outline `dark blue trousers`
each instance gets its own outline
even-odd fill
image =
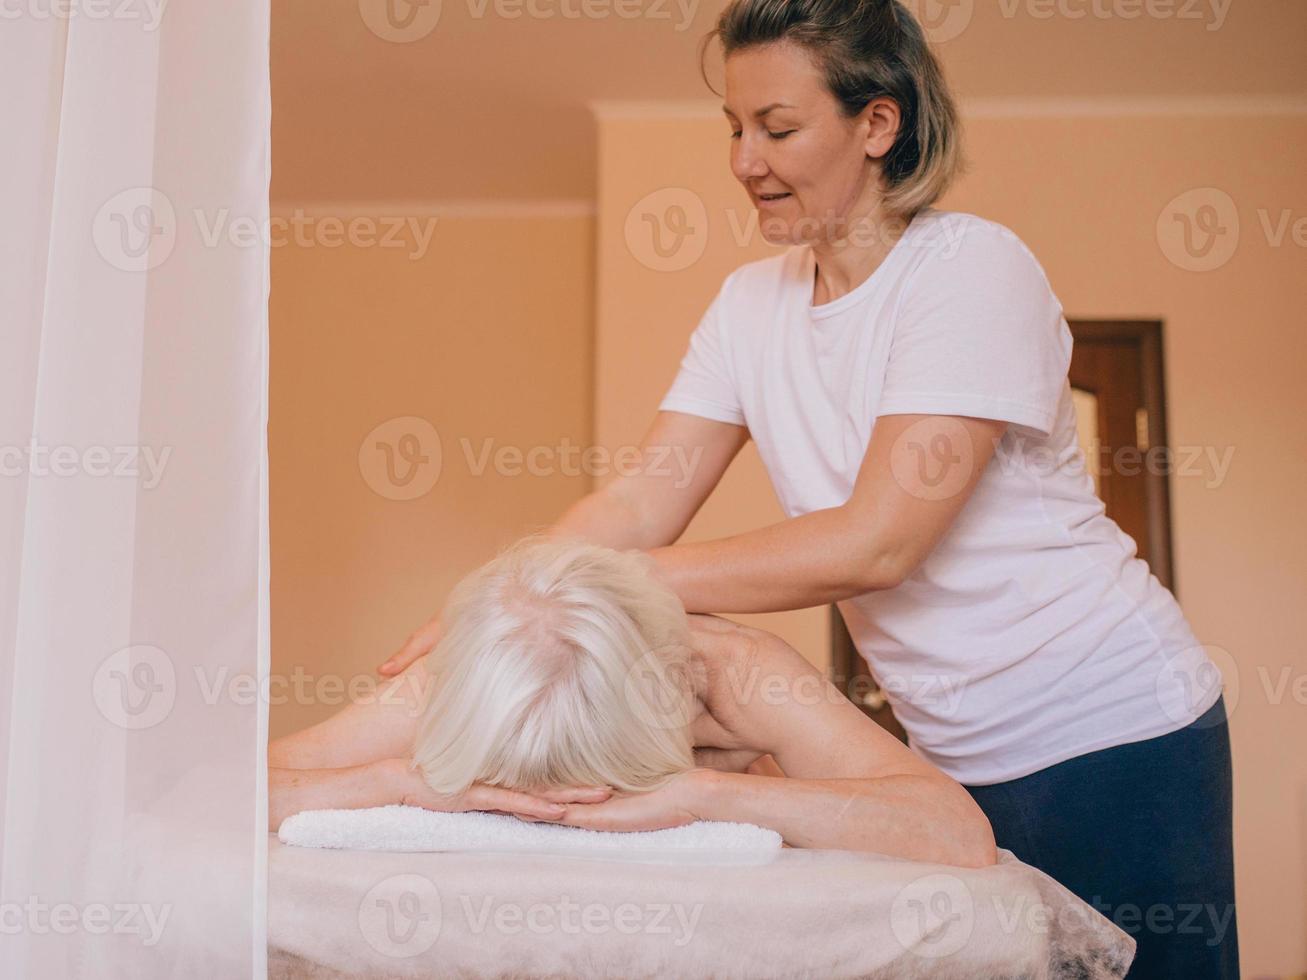
[[[1196,980],[1239,977],[1232,844],[1232,779],[1229,735],[1223,698],[1187,727],[1159,737],[1112,747],[1069,759],[1025,777],[998,784],[966,787],[990,820],[998,845],[1057,880],[1137,940],[1137,953],[1127,977]]]

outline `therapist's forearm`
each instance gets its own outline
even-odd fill
[[[870,779],[793,779],[729,772],[711,772],[700,782],[690,806],[699,819],[750,823],[776,829],[787,843],[797,847],[868,851],[920,861],[967,867],[982,867],[996,863],[995,842],[988,822],[962,789],[947,782],[914,775],[896,775]]]
[[[865,529],[855,534],[848,511],[838,507],[815,511],[756,530],[726,538],[659,547],[649,550],[661,575],[691,613],[749,613],[779,611],[820,606],[895,584],[895,572],[888,556],[878,556],[868,543]]]
[[[602,490],[590,493],[569,507],[546,532],[550,537],[571,536],[617,550],[647,549],[666,544],[668,539],[649,524],[635,506],[613,492]]]

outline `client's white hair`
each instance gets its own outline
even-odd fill
[[[569,785],[607,785],[630,793],[651,789],[694,765],[690,728],[695,700],[690,678],[687,616],[678,597],[650,573],[651,559],[639,551],[623,552],[571,538],[551,538],[538,533],[520,540],[460,581],[450,593],[442,614],[442,637],[425,662],[433,677],[414,747],[414,763],[435,792],[454,794],[477,782],[521,790]]]

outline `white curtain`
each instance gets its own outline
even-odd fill
[[[0,669],[0,977],[263,977],[266,963],[266,684],[268,665],[268,560],[266,466],[268,253],[265,238],[269,166],[268,0],[21,0],[0,4]]]

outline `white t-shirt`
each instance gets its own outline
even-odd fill
[[[1077,755],[1174,731],[1200,716],[1220,694],[1220,675],[1192,634],[1178,603],[1137,555],[1135,543],[1105,513],[1077,442],[1075,413],[1067,376],[1073,337],[1038,260],[1010,230],[975,216],[929,209],[920,213],[874,273],[848,294],[813,307],[814,256],[810,246],[796,246],[731,272],[693,334],[678,374],[659,407],[748,427],[787,516],[838,506],[848,500],[877,415],[915,413],[981,417],[1012,422],[964,509],[924,562],[901,585],[839,602],[853,638],[918,753],[961,782],[978,785],[1015,779]]]

